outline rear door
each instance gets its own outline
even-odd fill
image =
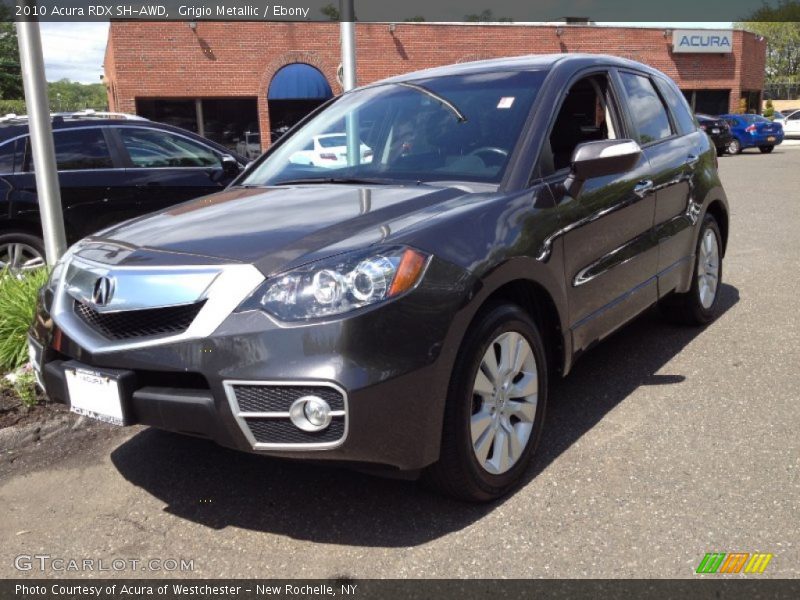
[[[112,128],[126,163],[126,185],[136,191],[137,213],[142,214],[162,209],[180,202],[220,191],[232,180],[235,174],[226,172],[222,160],[223,154],[215,149],[189,137],[174,132],[152,128],[123,125]]]
[[[659,247],[658,269],[659,277],[659,295],[663,296],[674,289],[694,251],[694,224],[701,199],[693,199],[692,190],[701,188],[697,184],[698,173],[705,169],[713,168],[716,154],[706,134],[698,129],[682,94],[668,80],[621,73],[623,80],[628,77],[628,85],[633,85],[629,78],[638,77],[636,84],[644,85],[651,96],[652,111],[663,124],[664,130],[660,140],[657,132],[647,130],[652,126],[652,119],[645,120],[645,116],[638,117],[644,150],[650,162],[656,190],[656,205],[654,231]]]

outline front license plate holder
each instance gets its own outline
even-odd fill
[[[127,415],[125,398],[130,394],[133,373],[126,371],[95,368],[73,361],[64,364],[64,375],[70,403],[70,410],[75,413],[118,426],[128,425],[130,421]]]

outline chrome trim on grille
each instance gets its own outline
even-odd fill
[[[182,341],[205,338],[212,334],[222,323],[265,279],[262,273],[252,265],[238,264],[215,266],[179,266],[151,267],[109,265],[72,257],[64,266],[64,275],[58,283],[51,313],[54,321],[65,334],[86,350],[97,354],[156,346]],[[83,284],[67,289],[67,274],[72,268],[84,269],[92,275],[107,276],[116,278],[116,292],[120,301],[115,303],[113,297],[109,307],[116,311],[147,308],[164,308],[175,305],[176,297],[184,300],[183,304],[205,300],[205,303],[189,327],[180,334],[160,336],[148,339],[110,341],[79,318],[73,311],[74,292],[80,295],[85,288]],[[165,293],[166,303],[158,295],[166,289],[177,273],[185,285],[179,290]],[[97,307],[89,297],[88,303],[99,312],[101,307]],[[126,303],[127,289],[130,293],[131,304]],[[198,283],[194,284],[189,279],[198,276]]]
[[[340,386],[328,381],[301,380],[287,381],[263,380],[224,380],[222,384],[233,415],[240,429],[250,444],[253,450],[287,450],[291,451],[314,450],[329,450],[341,446],[347,438],[349,431],[349,413],[347,392]],[[310,443],[272,443],[258,442],[246,422],[246,418],[290,418],[290,412],[242,412],[239,407],[234,388],[238,385],[260,386],[267,387],[287,386],[294,387],[327,387],[335,390],[342,395],[344,410],[331,411],[331,417],[344,417],[344,427],[342,437],[332,442]]]
[[[77,257],[72,259],[64,271],[64,291],[75,299],[89,305],[97,312],[103,313],[162,308],[192,304],[202,299],[204,294],[220,274],[220,267],[170,267],[169,276],[164,276],[164,269],[155,267],[141,268],[126,268],[103,264]],[[110,299],[106,304],[99,304],[95,299],[96,283],[105,278],[111,282]]]

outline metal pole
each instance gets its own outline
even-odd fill
[[[21,21],[16,24],[28,119],[30,140],[35,168],[35,176],[47,263],[52,266],[66,249],[66,240],[50,116],[47,85],[42,54],[39,24],[35,21]]]
[[[356,87],[355,28],[355,19],[354,0],[340,0],[340,28],[342,65],[343,71],[342,82],[344,91],[346,92]],[[347,162],[349,166],[360,165],[360,141],[358,120],[356,113],[350,112],[346,117]]]
[[[344,91],[348,91],[356,87],[355,28],[354,30],[355,21],[354,0],[340,0],[340,23],[341,49],[343,73],[342,79]]]

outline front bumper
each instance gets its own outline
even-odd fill
[[[77,367],[117,370],[126,378],[120,388],[126,424],[141,424],[209,439],[229,448],[284,457],[364,463],[402,469],[419,469],[438,459],[444,403],[459,336],[449,328],[462,301],[467,280],[450,265],[433,261],[421,286],[406,296],[388,304],[328,322],[293,326],[280,325],[259,310],[231,314],[211,336],[146,347],[90,352],[52,321],[43,301],[29,337],[43,385],[50,399],[70,405],[64,369]],[[288,418],[281,420],[280,441],[269,440],[271,429],[250,427],[233,392],[236,385],[286,388],[289,396],[301,387],[341,391],[345,414],[327,434],[315,437],[287,431]]]

